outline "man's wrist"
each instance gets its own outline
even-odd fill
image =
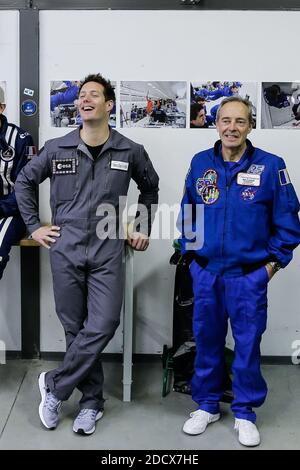
[[[274,274],[281,269],[281,266],[279,262],[277,261],[270,261],[266,264],[269,265],[271,267],[273,274]]]

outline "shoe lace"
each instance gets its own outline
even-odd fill
[[[79,421],[85,419],[88,414],[91,420],[96,420],[96,416],[98,412],[98,410],[90,409],[82,409],[79,413],[77,417],[77,421],[78,419]]]
[[[45,405],[50,411],[54,412],[59,410],[61,405],[61,401],[56,398],[51,392],[48,392],[46,395]]]

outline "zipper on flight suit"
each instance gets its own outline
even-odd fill
[[[226,188],[225,203],[224,220],[223,229],[223,233],[221,249],[221,256],[223,260],[224,250],[225,238],[226,220],[227,210],[228,202],[228,198],[229,186],[231,182],[230,180],[228,185],[226,182]]]
[[[221,249],[221,257],[223,258],[224,253],[225,235],[225,230],[227,223],[226,217],[227,213],[228,201],[228,197],[229,189],[233,181],[237,174],[243,171],[246,167],[248,162],[246,160],[241,167],[237,169],[239,170],[233,174],[229,180],[228,185],[226,182],[226,192],[225,205],[224,218],[223,233]]]
[[[93,184],[95,177],[95,167],[96,163],[100,156],[99,154],[96,159],[92,161],[92,167],[91,182],[92,182],[91,186],[89,202],[89,208],[88,212],[89,220],[92,215],[91,212],[91,202],[92,198]],[[109,168],[111,163],[111,154],[109,154],[109,161],[108,166],[105,167],[108,168]],[[88,243],[87,243],[85,251],[86,257],[88,253]],[[88,230],[90,229],[90,225],[88,221]],[[106,179],[107,181],[108,179],[108,175]],[[88,235],[88,241],[90,237]]]
[[[95,173],[95,164],[96,162],[93,158],[91,169],[91,182],[89,200],[88,216],[88,220],[87,224],[88,234],[87,243],[85,249],[85,253],[86,257],[88,253],[89,236],[90,224],[89,219],[90,221],[91,211],[91,202],[92,198],[93,184]]]

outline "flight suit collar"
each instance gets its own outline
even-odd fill
[[[7,119],[2,113],[0,116],[1,125],[0,130],[0,137],[5,136],[5,135],[7,128],[8,124]]]
[[[246,149],[247,154],[247,158],[250,159],[252,156],[255,150],[250,140],[248,139],[246,139],[247,151]],[[214,145],[214,157],[216,158],[220,157],[221,153],[221,147],[222,143],[221,140],[218,140]]]
[[[130,149],[130,144],[127,139],[118,132],[110,128],[110,135],[108,139],[104,145],[101,153],[109,149],[125,150]],[[60,140],[59,147],[65,148],[70,147],[77,148],[81,146],[83,142],[80,136],[80,127],[61,138]]]
[[[255,151],[255,149],[250,141],[251,140],[246,139],[246,144],[247,146],[245,151],[240,160],[238,165],[230,172],[230,181],[240,172],[244,171],[249,165],[252,157]],[[213,156],[215,163],[220,169],[225,170],[225,166],[221,151],[221,147],[222,143],[219,139],[215,144],[213,150]]]

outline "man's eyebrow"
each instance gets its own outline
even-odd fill
[[[100,93],[100,91],[98,90],[89,90],[89,92],[93,92]],[[85,93],[88,91],[86,90],[81,90],[80,93]]]

